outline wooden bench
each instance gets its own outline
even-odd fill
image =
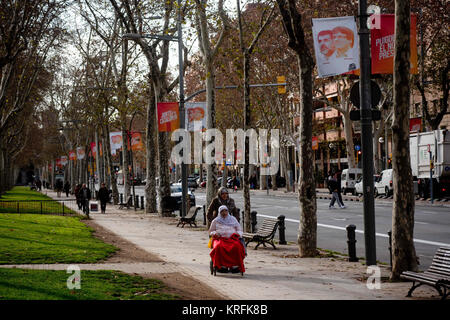
[[[436,253],[433,259],[432,264],[428,269],[428,270],[422,273],[418,273],[410,271],[404,272],[399,276],[403,279],[412,280],[413,284],[411,288],[408,292],[407,297],[411,297],[412,292],[418,287],[425,284],[431,286],[436,289],[443,300],[450,294],[450,272],[450,248],[446,247],[440,247]]]
[[[119,203],[119,209],[122,209],[126,207],[126,209],[129,209],[132,205],[132,198],[131,194],[128,198],[127,202],[125,203]]]
[[[273,239],[277,230],[279,221],[275,219],[268,219],[264,219],[262,224],[260,228],[258,228],[256,233],[243,233],[243,237],[247,246],[251,242],[257,242],[255,249],[257,251],[258,246],[262,244],[266,248],[266,243],[270,244],[275,250],[276,248]]]
[[[197,227],[196,220],[195,221],[198,211],[203,207],[199,206],[195,206],[191,207],[188,213],[185,217],[180,217],[177,227],[181,224],[183,228],[185,224],[189,223],[190,226],[195,225],[193,226]]]

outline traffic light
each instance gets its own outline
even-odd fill
[[[281,85],[278,85],[278,93],[281,94],[285,94],[286,92],[286,80],[285,76],[277,76],[277,83]]]

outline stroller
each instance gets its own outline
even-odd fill
[[[212,249],[210,254],[211,258],[210,263],[210,269],[211,275],[217,276],[216,275],[217,272],[223,272],[220,270],[224,269],[228,271],[225,272],[231,272],[227,270],[229,270],[234,266],[238,266],[237,272],[231,271],[233,273],[239,273],[243,276],[245,269],[244,265],[243,260],[246,254],[244,245],[237,234],[234,234],[229,238],[210,239],[211,246],[208,246]],[[221,241],[221,245],[220,249],[213,246],[215,241]],[[234,245],[237,239],[241,245],[242,243],[242,251]],[[219,266],[215,264],[219,262]]]

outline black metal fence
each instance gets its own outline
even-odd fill
[[[40,214],[63,215],[79,215],[78,211],[78,205],[75,199],[69,199],[67,200],[62,200],[58,201],[54,200],[0,200],[0,213],[17,213]]]

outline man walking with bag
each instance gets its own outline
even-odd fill
[[[109,192],[105,185],[105,183],[102,183],[98,193],[98,200],[100,201],[101,209],[101,213],[104,214],[106,213],[106,205],[109,200]]]

